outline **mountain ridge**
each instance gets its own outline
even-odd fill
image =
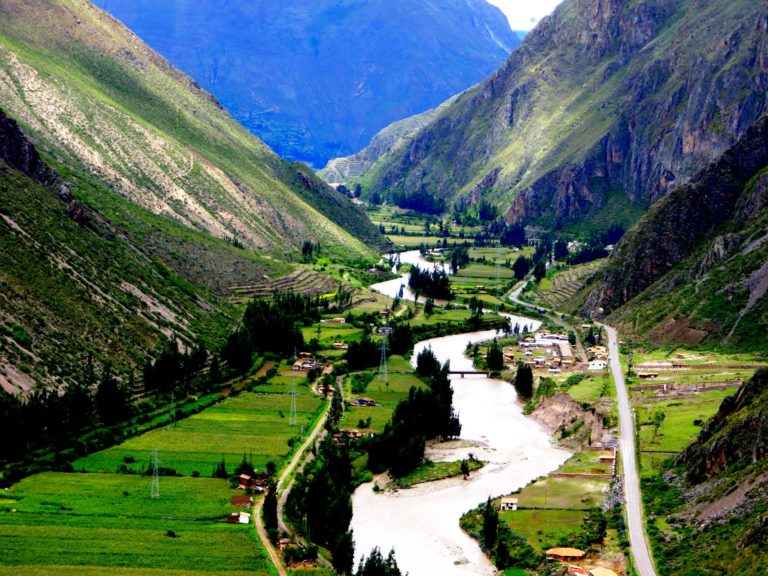
[[[618,194],[629,203],[651,204],[685,181],[732,145],[765,109],[768,80],[768,10],[759,4],[720,0],[703,5],[695,0],[658,0],[628,3],[608,0],[567,0],[537,26],[497,72],[467,92],[400,150],[371,168],[361,180],[364,194],[388,195],[422,191],[445,198],[459,207],[490,200],[504,212],[508,221],[559,227],[607,208],[613,195]]]
[[[322,185],[308,169],[287,165],[225,113],[211,96],[143,44],[139,39],[110,16],[82,0],[21,3],[5,0],[0,5],[0,92],[6,109],[53,162],[80,166],[108,182],[113,189],[152,212],[173,217],[188,226],[223,238],[234,237],[243,244],[282,254],[298,251],[304,240],[318,241],[363,254],[369,251],[354,233],[374,245],[381,240],[363,213],[331,189]],[[313,186],[296,186],[297,180],[313,181]],[[352,235],[333,222],[334,217],[344,223]]]

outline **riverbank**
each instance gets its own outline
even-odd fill
[[[459,413],[462,424],[461,439],[469,442],[448,450],[431,447],[424,456],[435,462],[456,461],[472,456],[489,463],[467,480],[458,477],[417,485],[410,489],[393,492],[374,492],[372,483],[363,484],[353,493],[353,527],[358,552],[377,546],[386,551],[394,547],[400,568],[412,576],[451,575],[491,575],[497,572],[475,541],[460,528],[459,521],[462,514],[490,497],[508,493],[523,487],[532,480],[557,468],[571,455],[567,451],[554,447],[545,428],[524,415],[513,387],[506,382],[481,376],[452,379],[455,410]],[[450,361],[453,370],[472,369],[471,360],[463,355],[468,343],[494,338],[496,331],[483,331],[427,340],[416,345],[413,358],[424,348],[430,346],[440,362]]]

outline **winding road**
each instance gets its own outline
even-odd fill
[[[283,510],[292,484],[295,477],[294,473],[301,462],[306,452],[324,432],[324,428],[330,409],[330,401],[326,401],[326,406],[322,415],[313,429],[304,442],[294,455],[279,477],[275,488],[279,495],[277,508],[278,528],[284,532],[290,532],[289,528],[284,521]],[[279,576],[288,576],[282,557],[270,541],[262,520],[262,510],[265,498],[261,498],[256,505],[254,511],[254,520],[257,532]],[[283,488],[287,479],[291,479],[287,487]]]
[[[645,534],[641,493],[637,465],[635,443],[634,421],[620,360],[617,329],[595,321],[595,324],[605,329],[607,335],[610,360],[610,367],[615,387],[619,414],[619,426],[620,434],[619,445],[623,471],[623,478],[630,545],[636,571],[639,576],[656,576],[655,568]],[[511,290],[507,297],[512,301],[526,307],[536,309],[543,308],[520,300],[519,296],[527,280],[524,280]],[[552,319],[562,325],[562,320],[554,318]]]

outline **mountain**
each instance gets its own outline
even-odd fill
[[[96,0],[96,4],[112,13],[164,56],[210,91],[238,120],[283,157],[321,167],[331,158],[348,155],[365,147],[377,131],[396,121],[427,110],[479,81],[498,67],[519,42],[501,11],[482,0],[283,0],[230,1],[226,2],[182,0]]]
[[[403,145],[408,139],[422,128],[427,125],[456,98],[452,97],[438,107],[416,115],[394,122],[376,134],[365,148],[355,154],[344,157],[331,159],[325,167],[317,173],[327,182],[333,185],[344,184],[350,180],[360,178],[376,162],[394,149]]]
[[[626,333],[660,342],[670,341],[696,343],[703,341],[745,350],[768,350],[768,191],[768,115],[764,115],[734,146],[715,162],[661,200],[620,241],[589,299],[587,309],[589,313],[608,314],[609,322],[620,325]]]
[[[722,574],[765,574],[768,569],[764,546],[768,538],[768,447],[766,440],[768,433],[768,370],[762,369],[740,388],[738,392],[724,400],[718,412],[704,427],[698,438],[676,458],[674,467],[644,484],[649,537],[654,545],[654,555],[660,576],[672,576]]]
[[[152,51],[113,18],[84,0],[0,0],[0,388],[16,392],[36,386],[64,387],[71,382],[86,381],[87,372],[109,363],[124,382],[164,342],[175,339],[183,349],[199,344],[217,350],[240,314],[229,302],[232,287],[289,274],[305,240],[320,245],[322,251],[350,259],[372,256],[381,238],[364,213],[301,165],[286,163],[231,118],[210,95]]]
[[[74,196],[67,183],[48,166],[14,121],[0,110],[0,389],[14,393],[41,385],[57,388],[84,379],[90,364],[111,363],[118,374],[133,369],[165,338],[176,338],[183,347],[199,343],[209,347],[221,339],[235,319],[234,309],[219,299],[212,291],[192,282],[162,262],[152,251]],[[237,264],[254,275],[266,269],[258,260],[249,260],[225,242],[189,232],[190,240],[225,263]],[[154,237],[159,240],[167,235],[158,231]]]
[[[550,226],[632,224],[649,205],[685,182],[728,149],[765,110],[768,81],[768,6],[749,0],[650,0],[639,2],[608,0],[566,0],[534,29],[500,69],[483,82],[464,93],[401,148],[380,160],[361,180],[364,196],[377,192],[386,197],[421,192],[445,198],[460,208],[487,199],[503,210],[508,221]]]
[[[238,242],[282,258],[298,253],[303,240],[311,240],[344,253],[367,254],[365,243],[376,244],[379,235],[363,213],[300,165],[288,165],[233,120],[211,96],[143,44],[135,35],[86,0],[0,0],[0,100],[9,116],[13,117],[51,162],[97,178],[115,192],[153,213],[170,216],[188,227],[222,238],[235,238]],[[83,199],[104,209],[107,194]]]

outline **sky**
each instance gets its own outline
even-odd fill
[[[542,17],[550,14],[560,2],[562,0],[488,0],[488,2],[499,7],[506,15],[510,23],[511,28],[516,31],[529,31],[534,27]]]

